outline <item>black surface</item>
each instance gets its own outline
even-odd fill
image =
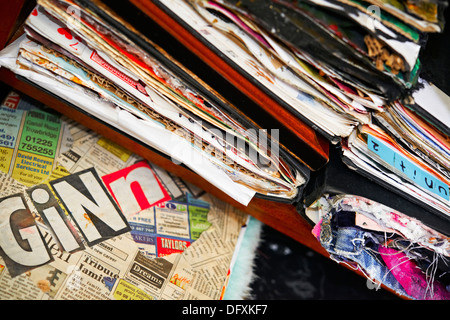
[[[397,295],[381,288],[379,289],[365,278],[352,272],[336,262],[331,260],[300,244],[294,240],[265,225],[262,230],[262,240],[256,252],[255,269],[256,280],[251,283],[252,299],[259,300],[401,300]]]
[[[420,58],[423,65],[421,72],[421,76],[428,81],[433,83],[449,96],[450,94],[450,19],[450,9],[446,8],[444,15],[446,22],[443,33],[439,33],[429,34],[427,43],[425,48],[421,53]]]

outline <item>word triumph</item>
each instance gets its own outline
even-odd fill
[[[50,182],[51,189],[47,184],[38,185],[26,190],[29,201],[23,193],[11,195],[0,199],[0,254],[3,258],[10,274],[14,277],[33,268],[46,264],[54,260],[46,243],[31,212],[30,208],[32,205],[52,234],[62,250],[70,253],[84,249],[83,241],[58,202],[57,197],[77,226],[87,245],[91,246],[109,238],[114,237],[131,230],[129,225],[120,208],[101,181],[94,168],[85,170]]]

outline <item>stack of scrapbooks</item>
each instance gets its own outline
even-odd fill
[[[337,156],[331,155],[329,164],[318,173],[314,172],[304,200],[304,205],[311,205],[311,199],[319,199],[305,210],[316,224],[317,237],[323,246],[339,261],[355,263],[370,277],[403,295],[421,299],[448,299],[445,258],[449,256],[448,242],[450,215],[450,168],[449,121],[450,99],[437,88],[420,78],[420,53],[426,47],[428,33],[442,32],[444,25],[443,12],[447,3],[440,1],[315,1],[255,1],[247,0],[187,1],[160,0],[149,3],[134,1],[142,9],[161,9],[152,18],[163,24],[166,19],[156,17],[162,12],[169,16],[173,23],[192,33],[201,42],[193,45],[194,49],[205,47],[211,48],[247,77],[281,100],[284,107],[309,123],[332,142],[342,144]],[[355,257],[366,250],[389,271],[378,270]],[[415,284],[402,280],[402,275],[414,269],[414,263],[424,268],[424,278],[414,272],[409,273]],[[343,253],[348,249],[340,242],[355,246],[347,256]],[[373,202],[372,197],[396,209]],[[320,208],[318,216],[311,214],[312,208]],[[395,226],[394,219],[402,220],[401,226]],[[328,194],[344,194],[335,199]],[[353,233],[346,228],[357,228],[358,232]],[[346,167],[335,162],[342,160]],[[361,216],[369,220],[363,224]],[[388,254],[396,255],[388,261]],[[354,175],[355,170],[362,178]]]
[[[448,99],[439,93],[439,89],[420,78],[421,54],[426,47],[429,33],[443,33],[445,1],[342,1],[338,0],[270,1],[234,1],[230,0],[204,1],[190,1],[157,0],[151,1],[131,1],[170,32],[170,28],[192,35],[190,44],[173,35],[192,51],[201,53],[208,49],[208,55],[218,55],[230,66],[277,99],[282,106],[307,122],[331,142],[342,145],[343,160],[348,166],[393,192],[393,196],[405,198],[446,219],[450,212],[449,148]]]
[[[178,24],[198,38],[204,46],[212,48],[250,80],[258,83],[283,102],[287,108],[310,123],[331,140],[338,142],[340,137],[347,137],[356,125],[371,123],[371,111],[384,110],[387,103],[406,96],[417,83],[421,64],[419,55],[426,42],[427,32],[442,32],[443,24],[442,12],[446,4],[436,1],[344,1],[336,0],[318,1],[314,0],[296,1],[234,1],[230,0],[210,1],[189,1],[160,0],[148,2],[136,1],[136,6],[144,8],[157,8],[166,13],[174,20],[170,23]]]
[[[362,228],[352,214],[346,221],[335,218],[335,212],[346,208],[352,212],[363,212],[377,223],[372,227],[380,232],[391,232],[416,245],[428,244],[435,236],[439,244],[428,245],[443,259],[450,255],[447,238],[450,234],[450,99],[436,87],[420,78],[421,54],[426,47],[428,34],[444,32],[443,12],[447,4],[444,0],[307,0],[299,1],[277,0],[133,0],[125,6],[112,1],[62,0],[38,0],[38,4],[25,21],[25,33],[0,53],[0,64],[45,90],[168,156],[176,163],[185,165],[245,206],[255,196],[292,203],[316,224],[315,234],[331,254],[333,224]],[[427,241],[397,229],[394,219],[404,219],[406,225],[414,224],[413,230],[426,230]],[[268,114],[274,117],[274,128],[264,128],[257,122]],[[190,54],[205,59],[204,63],[185,61],[183,65],[177,61]],[[374,237],[385,248],[403,251],[396,237],[395,246]],[[233,99],[229,83],[249,100]],[[278,124],[286,127],[292,136],[279,135]],[[214,81],[197,77],[203,67]],[[415,298],[420,296],[394,287],[397,292]],[[215,80],[218,74],[230,82],[225,84]],[[379,212],[390,217],[387,222],[376,216]],[[360,202],[357,206],[345,196]],[[317,214],[317,207],[327,208]],[[306,132],[294,131],[301,126]]]

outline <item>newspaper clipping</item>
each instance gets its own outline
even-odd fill
[[[248,216],[227,204],[196,188],[107,139],[27,98],[11,91],[0,108],[0,299],[52,300],[138,300],[221,299],[223,294],[232,257],[236,249],[238,237],[246,224]]]

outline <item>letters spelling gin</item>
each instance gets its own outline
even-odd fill
[[[61,249],[68,252],[73,252],[84,249],[78,233],[70,222],[51,190],[52,189],[62,203],[83,236],[88,247],[131,230],[121,210],[107,190],[98,176],[94,168],[85,170],[50,182],[51,188],[44,184],[35,186],[26,190],[30,203],[22,193],[11,195],[0,199],[0,254],[3,258],[10,274],[13,277],[54,260],[30,210],[30,206],[34,206],[34,208],[54,236]]]

